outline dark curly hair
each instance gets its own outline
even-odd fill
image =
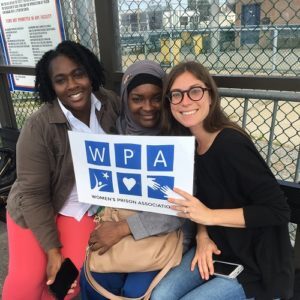
[[[99,87],[105,85],[105,80],[104,69],[97,57],[94,53],[87,48],[80,44],[72,41],[63,41],[53,50],[47,51],[37,63],[35,69],[36,80],[35,83],[35,91],[37,95],[41,102],[52,102],[56,98],[56,94],[53,88],[50,76],[50,65],[53,59],[59,56],[65,56],[80,65],[84,68],[92,84],[93,91],[99,90]]]

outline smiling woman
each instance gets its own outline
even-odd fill
[[[76,188],[72,161],[67,134],[68,130],[91,133],[116,133],[115,123],[119,113],[119,99],[114,93],[103,88],[104,80],[103,68],[95,55],[88,49],[77,43],[65,40],[54,49],[45,53],[36,66],[36,90],[37,94],[44,105],[28,119],[22,129],[17,145],[17,179],[12,188],[7,201],[7,222],[9,246],[9,271],[3,289],[3,300],[13,300],[29,299],[36,300],[54,299],[48,291],[48,286],[52,284],[64,259],[68,257],[73,261],[77,269],[81,268],[85,255],[85,250],[90,233],[94,227],[93,217],[94,207],[87,204],[79,203]],[[79,291],[79,286],[69,291],[76,295]],[[64,299],[70,299],[71,295]]]
[[[162,133],[159,124],[161,114],[162,98],[162,82],[165,74],[158,63],[146,60],[133,63],[125,72],[122,80],[121,93],[121,113],[117,123],[118,132],[121,134],[152,135]]]
[[[90,109],[91,104],[90,101],[92,90],[92,86],[91,81],[87,73],[84,68],[74,61],[66,56],[62,55],[53,59],[49,66],[50,72],[50,76],[52,83],[53,88],[57,96],[63,105],[76,117],[87,125],[89,125]]]
[[[245,131],[227,117],[222,111],[217,87],[212,77],[204,66],[196,62],[181,62],[171,70],[165,82],[164,93],[169,97],[169,104],[166,100],[162,117],[166,128],[177,126],[187,128],[196,140],[195,163],[195,196],[175,187],[174,192],[180,195],[181,199],[168,198],[173,208],[182,217],[197,223],[196,245],[184,255],[181,265],[172,269],[156,288],[152,295],[151,300],[178,299],[288,299],[292,296],[294,277],[292,250],[289,237],[288,226],[290,211],[285,197],[271,171]],[[217,274],[214,264],[216,260],[239,265],[239,270],[244,269],[236,278],[230,280]]]
[[[117,122],[117,129],[120,134],[133,135],[155,135],[162,134],[161,127],[162,87],[162,82],[165,74],[159,64],[155,62],[146,60],[136,62],[129,67],[124,74],[121,87],[121,112]],[[119,222],[102,222],[92,233],[89,242],[91,250],[96,251],[100,254],[104,254],[125,237],[131,235],[138,241],[152,236],[161,235],[171,232],[176,231],[183,223],[182,219],[172,216],[158,214],[147,212],[138,212]],[[154,271],[123,273],[102,273],[92,272],[93,278],[106,289],[114,294],[132,298],[141,297],[147,290],[152,280],[157,274],[159,270]],[[83,300],[93,300],[106,299],[105,297],[96,292],[87,279],[84,272],[81,272],[80,282],[81,290],[81,296]],[[129,191],[135,184],[135,178],[124,178],[124,184]],[[154,189],[158,188],[157,182],[153,181],[154,178],[149,178],[147,184]],[[142,197],[139,201],[144,205],[149,205]],[[120,257],[127,254],[120,253]],[[164,191],[167,192],[167,188],[163,187]],[[147,296],[149,296],[149,290]]]
[[[132,115],[133,120],[138,124],[143,127],[148,128],[152,128],[158,123],[160,114],[161,104],[161,97],[162,89],[158,86],[149,83],[145,83],[138,86],[134,88],[129,92],[128,99],[128,105]]]

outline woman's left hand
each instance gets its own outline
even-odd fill
[[[60,268],[63,261],[63,257],[61,253],[60,248],[53,248],[47,251],[47,266],[46,270],[47,276],[47,285],[51,285],[54,281],[58,271],[59,271]]]
[[[213,255],[220,255],[221,253],[217,246],[209,237],[210,236],[202,237],[196,236],[197,244],[194,258],[193,259],[191,265],[191,270],[192,272],[195,268],[197,264],[198,265],[199,271],[202,279],[207,280],[208,280],[210,276],[212,276],[214,272],[213,259]]]
[[[183,197],[183,199],[179,199],[169,198],[168,201],[175,204],[171,208],[179,212],[177,214],[179,217],[188,218],[193,221],[199,224],[210,225],[212,225],[212,210],[205,206],[200,200],[188,193],[178,188],[174,188],[174,192],[178,194]]]

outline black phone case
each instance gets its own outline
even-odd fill
[[[77,277],[79,273],[79,272],[76,267],[73,263],[69,258],[66,258],[63,262],[57,274],[54,282],[49,287],[50,290],[53,295],[59,300],[63,300],[71,286],[71,285]]]

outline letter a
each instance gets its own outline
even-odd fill
[[[167,167],[167,164],[162,151],[160,150],[157,155],[155,160],[153,166],[156,167],[157,163],[163,163],[164,167]]]

